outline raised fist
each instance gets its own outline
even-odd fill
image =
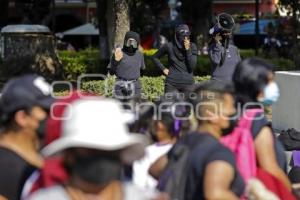
[[[123,57],[123,53],[121,49],[122,48],[116,48],[114,55],[116,61],[120,61]]]

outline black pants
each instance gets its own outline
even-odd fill
[[[165,82],[165,87],[164,91],[165,95],[167,93],[185,93],[192,92],[194,84],[176,84],[168,82]]]

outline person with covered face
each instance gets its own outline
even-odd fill
[[[42,149],[42,154],[48,158],[57,156],[61,156],[64,169],[67,171],[68,177],[63,183],[59,183],[53,186],[39,190],[28,197],[28,200],[95,200],[99,199],[108,200],[147,200],[166,199],[165,195],[161,194],[156,191],[142,191],[130,183],[124,181],[123,172],[123,168],[125,164],[131,164],[137,159],[142,158],[147,140],[145,136],[129,132],[127,125],[129,119],[128,115],[124,114],[121,103],[115,100],[95,97],[91,97],[78,100],[66,108],[63,114],[64,120],[62,126],[62,136]]]
[[[51,86],[47,83],[43,77],[33,74],[28,74],[19,77],[13,78],[6,83],[1,91],[0,106],[0,178],[0,200],[1,198],[12,200],[19,200],[25,181],[34,171],[43,167],[44,163],[44,159],[40,156],[39,152],[40,140],[44,137],[46,120],[52,104],[54,100],[51,96]]]
[[[135,32],[129,31],[125,35],[123,48],[117,47],[111,59],[110,64],[108,68],[111,75],[116,75],[117,79],[114,89],[114,95],[118,98],[123,98],[127,96],[140,96],[141,92],[141,85],[139,79],[141,74],[141,70],[145,68],[144,56],[138,49],[140,42],[140,38],[139,34]]]
[[[211,37],[208,50],[208,54],[211,62],[211,79],[227,83],[231,83],[233,74],[237,64],[241,61],[240,53],[237,47],[233,44],[232,39],[232,30],[234,26],[234,21],[232,17],[225,13],[219,15],[220,24],[215,24],[215,26],[210,29],[209,33]]]
[[[175,32],[175,36],[173,41],[166,44],[159,49],[153,57],[153,61],[155,65],[161,69],[166,77],[165,86],[165,93],[174,92],[183,92],[187,91],[190,86],[194,84],[193,74],[193,70],[196,65],[197,61],[197,49],[195,44],[190,42],[190,37],[191,33],[188,26],[184,24],[177,26]],[[164,66],[159,59],[167,54],[168,57],[168,66]]]

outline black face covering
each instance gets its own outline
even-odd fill
[[[124,40],[123,50],[126,54],[131,56],[134,55],[138,48],[140,42],[140,38],[139,34],[135,32],[130,31],[126,33]],[[131,39],[134,39],[136,42],[136,44],[130,44],[129,40]]]
[[[225,136],[231,134],[234,129],[236,126],[238,122],[238,118],[236,114],[235,114],[228,116],[229,120],[228,118],[229,122],[229,127],[228,127],[224,129],[222,129],[222,135]]]
[[[185,37],[189,38],[190,37],[190,33],[189,28],[187,25],[183,24],[181,25],[180,25],[176,28],[175,33],[175,41],[178,48],[181,49],[183,48],[184,40]]]
[[[75,163],[73,166],[69,166],[72,173],[77,175],[83,179],[84,180],[90,183],[100,185],[104,185],[109,183],[114,180],[118,180],[120,179],[122,166],[120,160],[117,158],[113,158],[105,156],[98,155],[95,155],[91,156],[76,156]]]
[[[222,46],[226,48],[227,49],[228,49],[230,37],[229,35],[223,34],[222,36],[221,34],[222,40]]]
[[[40,123],[38,129],[36,131],[39,138],[42,139],[44,138],[46,130],[47,118],[43,119],[45,120],[40,121]]]
[[[124,46],[123,49],[125,52],[126,53],[129,55],[134,55],[135,51],[136,53],[137,48],[132,47],[134,46],[130,46],[128,47]]]

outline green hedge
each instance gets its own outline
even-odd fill
[[[69,80],[76,80],[79,75],[89,73],[100,73],[99,68],[101,66],[100,55],[99,51],[95,49],[87,49],[77,52],[61,51],[60,50],[58,54],[61,61],[63,65],[64,73],[64,77],[65,77]]]
[[[107,69],[106,71],[107,66],[100,61],[100,54],[98,50],[92,49],[88,49],[78,52],[74,52],[60,51],[59,54],[60,59],[63,64],[64,68],[64,76],[69,80],[76,80],[80,74],[89,73],[96,73],[107,74]],[[145,58],[146,70],[142,71],[142,75],[154,77],[162,75],[162,72],[152,63],[151,57],[157,50],[149,50],[144,52]],[[210,74],[210,61],[207,55],[202,55],[198,57],[197,64],[194,70],[194,76],[206,76]],[[293,61],[287,59],[281,58],[276,58],[272,59],[267,59],[276,66],[276,70],[280,71],[289,70],[293,70],[295,69]],[[241,57],[243,58],[251,57],[255,56],[254,50],[240,50]],[[167,66],[167,57],[163,57],[161,60],[163,64]]]
[[[144,97],[150,100],[153,100],[158,97],[162,95],[164,91],[164,82],[165,78],[164,76],[154,77],[148,77],[144,76],[140,78],[142,86],[143,94]],[[86,81],[82,83],[80,90],[89,92],[94,93],[100,95],[104,95],[109,97],[113,96],[112,95],[113,86],[115,82],[115,77],[113,76],[109,76],[104,80],[90,81]],[[198,77],[200,76],[195,76],[195,82],[197,83],[211,79],[210,78],[210,76],[206,76]],[[63,89],[55,92],[55,94],[59,96],[66,95],[67,91]]]

